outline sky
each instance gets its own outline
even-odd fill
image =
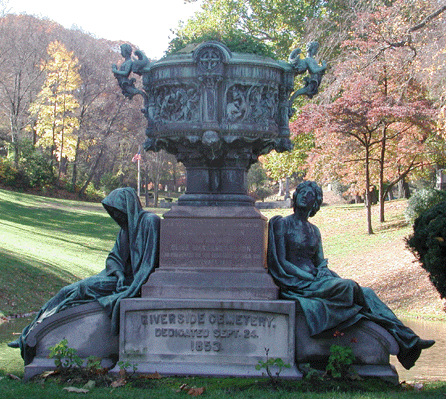
[[[138,47],[151,59],[158,59],[163,56],[170,40],[169,36],[173,38],[170,29],[177,27],[180,20],[185,21],[199,9],[200,1],[192,4],[184,4],[184,0],[149,0],[139,1],[132,0],[127,3],[102,0],[75,0],[71,1],[55,0],[8,0],[7,9],[11,13],[17,14],[24,13],[41,17],[45,17],[57,22],[67,28],[71,28],[75,24],[83,30],[90,33],[99,38],[128,41]]]

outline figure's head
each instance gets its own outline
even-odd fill
[[[319,46],[318,42],[313,41],[308,43],[306,49],[308,58],[309,57],[314,57],[317,53]]]
[[[130,57],[132,53],[132,48],[129,44],[125,43],[120,46],[121,50],[121,53],[124,58]]]
[[[102,202],[104,207],[112,218],[118,223],[121,228],[127,229],[131,220],[135,220],[135,214],[137,216],[142,210],[142,206],[139,198],[135,190],[129,187],[119,188],[112,191]]]
[[[298,185],[293,195],[293,210],[295,211],[299,206],[298,202],[301,196],[305,193],[309,191],[314,194],[314,199],[312,207],[308,215],[310,217],[314,216],[319,210],[323,200],[323,193],[321,188],[316,182],[312,181],[304,181]]]

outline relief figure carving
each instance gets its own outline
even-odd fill
[[[155,91],[155,101],[152,112],[155,120],[170,121],[170,122],[187,121],[193,121],[198,120],[199,100],[199,94],[197,88],[191,85],[177,85],[173,86],[163,86],[156,90]]]

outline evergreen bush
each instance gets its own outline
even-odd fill
[[[429,189],[422,189],[418,191],[409,198],[407,207],[404,214],[407,222],[412,224],[421,214],[440,202],[442,201],[446,201],[446,192],[431,188]]]
[[[414,227],[414,232],[407,240],[407,245],[418,258],[424,268],[429,274],[430,279],[442,298],[446,298],[446,200],[434,206],[423,213],[415,220]]]

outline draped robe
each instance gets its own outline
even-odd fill
[[[44,304],[34,319],[23,331],[18,339],[8,344],[11,347],[19,347],[26,366],[30,363],[34,356],[33,348],[29,347],[26,342],[27,336],[34,327],[50,316],[65,309],[97,300],[111,318],[112,333],[118,334],[119,328],[119,304],[122,299],[139,295],[141,287],[154,269],[158,266],[159,248],[159,231],[160,219],[157,215],[143,210],[134,188],[120,188],[111,192],[102,202],[104,207],[112,218],[118,223],[121,228],[113,248],[107,257],[104,270],[97,274],[64,287],[53,297]],[[124,284],[119,290],[117,286],[118,278],[115,272],[122,272],[125,278]]]
[[[311,336],[323,336],[332,333],[334,329],[340,330],[348,328],[362,319],[371,320],[386,329],[395,339],[399,346],[398,360],[407,369],[411,368],[420,355],[421,350],[418,344],[420,339],[411,329],[405,326],[395,315],[378,297],[371,288],[360,287],[354,280],[343,279],[327,267],[328,261],[322,258],[322,245],[319,230],[307,221],[308,234],[303,235],[293,231],[293,220],[293,215],[287,217],[275,216],[269,221],[268,262],[268,269],[279,289],[281,298],[295,300],[300,305],[309,328]],[[305,272],[306,264],[317,260],[315,275]],[[294,264],[290,261],[291,257],[295,262],[298,258],[300,264]]]

